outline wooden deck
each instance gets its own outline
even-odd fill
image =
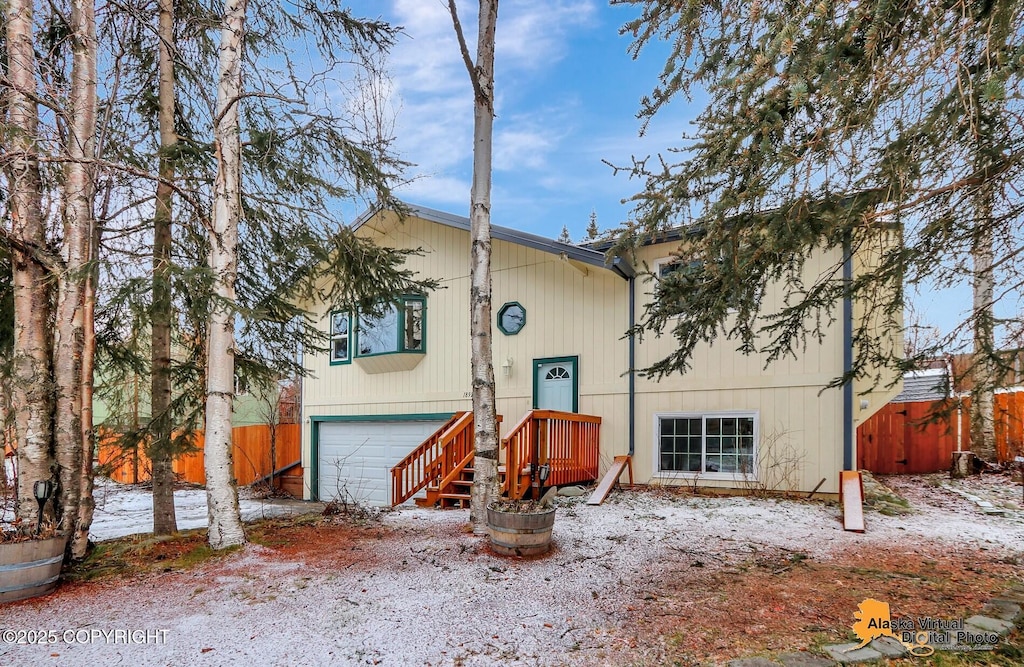
[[[503,491],[509,498],[522,499],[532,488],[532,495],[538,498],[541,489],[545,487],[593,481],[597,479],[599,460],[599,440],[601,417],[549,410],[532,410],[524,416],[501,442],[507,470]],[[546,481],[540,481],[540,468],[546,465],[549,471]]]
[[[547,410],[533,410],[526,414],[501,442],[503,464],[499,469],[503,494],[513,498],[523,498],[531,489],[536,497],[544,487],[593,481],[598,478],[600,417]],[[474,443],[473,414],[460,411],[392,469],[392,505],[402,504],[424,489],[426,495],[416,498],[417,505],[468,506],[473,476]],[[548,472],[547,480],[540,481],[542,468]]]

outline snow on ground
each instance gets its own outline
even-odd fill
[[[103,478],[97,478],[94,493],[96,507],[89,537],[96,542],[136,534],[152,532],[153,523],[152,494],[149,488],[119,484]],[[206,490],[202,488],[175,489],[174,495],[177,526],[179,530],[208,527]],[[310,509],[308,503],[279,499],[263,499],[247,497],[247,490],[241,489],[239,503],[243,520],[247,521],[293,514]]]
[[[304,558],[286,556],[253,544],[224,561],[181,573],[168,573],[104,585],[75,594],[67,587],[46,598],[5,607],[3,627],[54,630],[63,639],[63,630],[166,630],[166,643],[134,645],[59,641],[55,646],[0,646],[0,665],[183,665],[224,665],[250,662],[265,665],[563,665],[630,664],[630,650],[618,632],[623,610],[656,589],[664,565],[701,560],[711,565],[738,561],[754,552],[785,549],[823,560],[857,546],[929,543],[938,546],[967,543],[1024,554],[1024,513],[988,517],[962,498],[941,496],[942,503],[921,496],[912,515],[889,516],[868,512],[866,534],[844,533],[836,506],[795,501],[680,496],[655,492],[618,492],[602,506],[586,506],[581,499],[560,499],[551,555],[533,560],[501,558],[484,548],[480,538],[467,533],[468,510],[441,511],[407,507],[385,514],[381,528],[359,539],[332,544]],[[104,506],[124,519],[143,509],[116,497]]]
[[[150,487],[120,484],[105,478],[96,478],[94,496],[96,507],[90,530],[90,540],[103,541],[136,534],[151,533],[153,528],[152,493]],[[239,489],[240,510],[243,520],[249,522],[259,519],[307,513],[323,506],[318,504],[280,498],[264,499],[254,497],[249,489]],[[176,522],[179,530],[208,527],[207,501],[205,488],[181,488],[174,491]],[[8,528],[10,520],[14,517],[13,497],[4,498],[0,510],[0,529]]]

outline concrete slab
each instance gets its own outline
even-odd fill
[[[748,658],[732,660],[728,664],[729,667],[779,667],[779,663],[762,657],[756,657],[752,658]]]
[[[1012,622],[1021,614],[1022,608],[1020,604],[1009,600],[996,598],[998,599],[989,600],[981,610],[982,615],[996,618],[1008,622]]]
[[[777,656],[777,660],[785,667],[833,667],[837,664],[832,660],[823,657],[808,653],[801,652],[799,653],[788,653]]]
[[[1009,590],[1004,592],[1000,597],[1000,599],[1015,603],[1024,606],[1024,591],[1018,592],[1013,590]]]
[[[1014,624],[1008,621],[981,615],[976,615],[966,619],[965,623],[987,632],[997,633],[1001,635],[1005,635],[1014,628]]]
[[[869,646],[879,652],[884,656],[888,658],[897,658],[905,655],[909,652],[904,645],[892,637],[880,637],[870,642]]]
[[[837,645],[827,646],[823,647],[830,658],[841,664],[852,664],[878,660],[884,657],[882,653],[868,646],[857,648],[857,642]]]

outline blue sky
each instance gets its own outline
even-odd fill
[[[602,159],[621,165],[678,143],[688,120],[685,99],[656,121],[641,140],[636,115],[640,98],[652,88],[664,60],[654,51],[635,62],[626,51],[631,39],[618,35],[619,27],[637,13],[632,8],[608,7],[606,0],[506,0],[500,3],[496,41],[496,108],[492,205],[493,223],[556,238],[565,224],[574,240],[583,237],[591,211],[596,211],[601,228],[615,227],[628,216],[630,207],[619,202],[639,190],[639,183],[622,174],[616,177]],[[464,215],[468,213],[472,156],[472,94],[445,0],[353,1],[355,14],[381,18],[404,27],[405,34],[386,62],[392,80],[389,101],[397,147],[403,158],[416,164],[408,174],[415,180],[398,190],[406,201]],[[475,55],[476,1],[462,0],[459,4],[460,17]]]
[[[680,144],[703,100],[692,105],[682,96],[660,112],[640,137],[639,100],[651,91],[663,66],[666,48],[648,47],[636,61],[627,52],[632,38],[618,34],[621,26],[639,13],[636,8],[608,5],[607,0],[501,0],[497,29],[492,223],[556,238],[565,224],[574,240],[582,239],[593,210],[602,229],[614,228],[629,217],[631,205],[621,201],[636,193],[642,184],[623,173],[616,175],[604,160],[621,166]],[[390,80],[385,107],[401,158],[416,164],[407,173],[411,181],[399,189],[400,196],[408,202],[463,215],[468,213],[472,156],[472,94],[445,0],[357,0],[350,4],[356,15],[382,19],[404,28],[404,34],[386,62]],[[947,333],[959,322],[970,303],[970,289],[963,284],[960,289],[909,294],[924,324],[934,324]],[[459,0],[460,17],[474,56],[477,3],[473,0]],[[348,220],[363,210],[347,211]]]

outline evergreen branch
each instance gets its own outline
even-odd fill
[[[243,92],[228,99],[221,112],[216,115],[213,120],[214,127],[219,126],[225,115],[231,112],[232,108],[243,100],[248,98],[271,99],[292,104],[301,104],[302,100],[286,97],[282,95],[271,93],[253,91],[249,92]]]

